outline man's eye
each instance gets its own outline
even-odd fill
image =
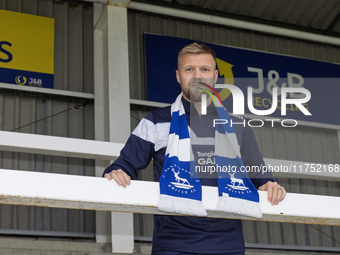
[[[192,68],[187,68],[184,70],[189,72],[193,70]]]
[[[203,68],[203,72],[207,72],[211,70],[208,68]]]

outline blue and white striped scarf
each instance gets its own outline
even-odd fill
[[[189,128],[187,123],[185,111],[181,101],[182,95],[181,93],[171,107],[171,120],[169,137],[164,164],[160,179],[160,197],[158,208],[164,211],[188,215],[203,216],[207,216],[207,212],[202,203],[202,189],[200,180],[196,171],[190,141]],[[218,193],[218,201],[216,207],[216,211],[222,211],[254,217],[261,219],[262,215],[259,203],[259,196],[256,189],[250,180],[244,167],[240,153],[240,147],[233,127],[226,124],[218,124],[215,129],[215,158],[216,166],[226,169],[232,169],[233,171],[217,171]],[[227,120],[230,124],[230,115],[226,110],[219,102],[216,106],[218,119],[222,119]]]

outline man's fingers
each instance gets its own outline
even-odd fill
[[[131,180],[130,176],[128,176],[125,172],[123,176],[125,180],[125,182],[128,186],[129,185],[131,184]]]
[[[273,205],[277,205],[279,201],[279,194],[278,194],[279,192],[277,188],[275,187],[273,187],[273,191],[271,204]]]
[[[278,184],[279,183],[274,182],[272,186],[272,199],[271,201],[272,205],[276,205],[283,200],[286,194],[285,188]]]
[[[273,200],[273,186],[271,182],[268,182],[267,184],[267,188],[268,200],[271,204]]]
[[[280,185],[276,182],[272,182],[270,181],[260,187],[259,190],[263,191],[267,191],[268,196],[268,200],[272,205],[276,205],[284,199],[286,195],[286,191],[285,188]]]
[[[279,202],[283,201],[283,199],[284,199],[286,195],[286,191],[284,187],[281,186],[278,190],[278,192],[281,192],[281,195],[279,199]]]
[[[116,177],[117,176],[119,181],[118,181],[120,185],[122,185],[123,187],[127,187],[125,186],[129,185],[127,180],[126,175],[125,173],[116,173]]]
[[[127,187],[125,186],[130,185],[130,180],[131,180],[130,176],[129,176],[122,170],[120,169],[116,171],[116,175],[117,175],[120,182],[122,186]]]
[[[117,184],[122,186],[125,187],[128,185],[125,183],[125,179],[123,178],[121,173],[119,173],[116,171],[112,173],[112,176],[114,180],[115,180]]]
[[[123,170],[119,169],[120,170],[114,170],[109,173],[110,174],[106,174],[103,176],[109,180],[114,179],[117,184],[121,186],[126,187],[131,184],[131,180],[130,176],[127,175]]]
[[[276,203],[278,202],[277,199],[278,198],[277,187],[278,186],[277,182],[269,182],[265,185],[267,186],[268,200],[272,205],[278,204]]]
[[[110,174],[108,173],[103,176],[109,180],[113,179],[112,178]]]

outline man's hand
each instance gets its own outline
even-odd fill
[[[123,170],[119,169],[118,170],[114,170],[109,173],[108,173],[103,176],[109,180],[114,179],[118,185],[123,186],[124,188],[131,184],[130,180],[131,180],[130,176],[127,175]]]
[[[267,191],[268,195],[268,200],[272,205],[276,205],[284,199],[286,195],[286,191],[285,188],[280,185],[276,182],[272,182],[270,181],[260,187],[259,188],[258,190],[265,191]]]

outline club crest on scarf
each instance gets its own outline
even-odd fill
[[[183,192],[183,189],[186,190],[191,190],[191,192],[194,192],[194,186],[190,185],[189,181],[187,180],[190,178],[179,177],[180,173],[184,171],[184,173],[188,173],[188,170],[186,170],[177,166],[178,165],[173,165],[175,166],[170,166],[171,171],[174,173],[175,182],[170,182],[174,187],[178,189],[178,192]],[[168,168],[164,170],[165,172],[169,171],[169,168]],[[182,191],[179,190],[181,190],[182,188]]]

